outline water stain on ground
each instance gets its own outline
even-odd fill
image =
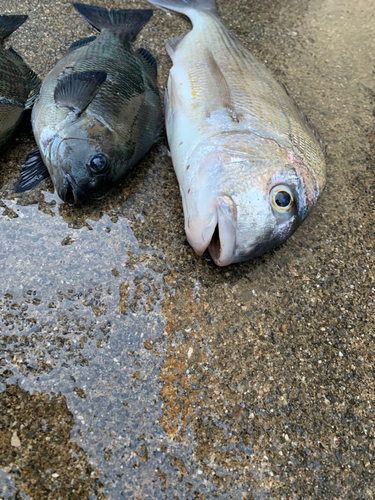
[[[21,163],[34,144],[27,115],[0,162],[0,498],[60,498],[205,499],[374,498],[375,455],[374,314],[374,205],[375,7],[366,1],[236,1],[229,3],[217,0],[220,15],[245,46],[275,74],[314,123],[327,145],[328,185],[320,202],[301,228],[284,245],[251,262],[218,269],[207,255],[198,258],[186,242],[180,195],[165,141],[155,147],[135,173],[107,197],[76,208],[59,201],[48,179],[33,191],[16,198],[12,187]],[[11,36],[9,42],[42,77],[74,40],[93,34],[67,1],[54,2],[30,0],[14,4],[5,0],[4,12],[29,14],[29,21]],[[181,17],[157,11],[134,43],[157,55],[161,95],[171,63],[164,48],[164,39],[188,31],[189,23]],[[148,8],[147,1],[113,1],[112,8]]]

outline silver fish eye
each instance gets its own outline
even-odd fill
[[[292,193],[289,187],[285,185],[277,185],[271,190],[270,195],[270,202],[273,209],[281,213],[284,213],[288,211],[293,207],[294,203],[294,198]]]

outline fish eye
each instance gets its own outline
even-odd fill
[[[101,173],[106,169],[107,165],[107,160],[105,156],[101,154],[97,154],[91,158],[89,164],[91,169],[93,173]]]
[[[270,197],[271,204],[274,209],[279,212],[285,212],[289,210],[293,206],[294,202],[293,194],[290,189],[286,186],[282,185],[278,185],[271,190]]]

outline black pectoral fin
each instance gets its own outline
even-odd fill
[[[68,52],[70,52],[76,49],[87,45],[91,43],[96,40],[96,38],[95,36],[91,36],[83,39],[81,39],[75,42],[69,47]]]
[[[153,70],[156,76],[157,74],[157,64],[155,59],[146,49],[142,48],[140,48],[139,50],[138,48],[138,53],[146,60]]]
[[[88,72],[75,73],[65,76],[59,80],[55,89],[54,97],[57,107],[66,107],[77,114],[82,113],[94,98],[98,92],[101,86],[105,81],[107,77],[107,73],[103,71],[86,71]]]
[[[21,173],[14,187],[16,193],[24,192],[31,189],[40,183],[44,179],[49,176],[48,170],[43,161],[38,148],[34,148],[28,155],[25,162],[21,167]]]

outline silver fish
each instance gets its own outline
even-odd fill
[[[170,72],[165,100],[165,117],[169,146],[182,197],[187,238],[197,254],[202,255],[207,248],[216,264],[222,266],[256,257],[286,240],[303,221],[320,196],[325,185],[325,163],[322,145],[315,131],[283,87],[272,76],[228,30],[218,16],[214,0],[149,0],[152,4],[184,14],[192,21],[193,29],[185,36],[167,41],[167,50],[173,62]]]

